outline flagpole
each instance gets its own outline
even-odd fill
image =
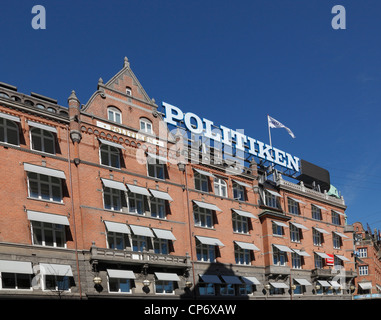
[[[267,115],[268,123],[269,140],[269,141],[271,149],[271,156],[273,157],[272,143],[271,134],[271,129],[269,123],[269,115]],[[274,167],[273,163],[271,163],[271,171],[272,171]]]

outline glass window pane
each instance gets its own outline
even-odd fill
[[[16,287],[15,274],[13,273],[8,273],[2,272],[1,274],[2,284],[2,288],[5,289],[13,289]]]
[[[119,284],[120,292],[130,292],[130,280],[128,279],[119,279]]]
[[[31,287],[31,279],[30,275],[26,274],[17,274],[17,285],[18,289],[30,289]]]

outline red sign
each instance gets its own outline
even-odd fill
[[[334,255],[332,254],[326,254],[331,258],[326,258],[325,261],[326,261],[326,265],[334,265]]]

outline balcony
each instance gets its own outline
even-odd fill
[[[118,250],[105,248],[101,248],[93,246],[90,249],[91,260],[96,260],[106,262],[113,262],[133,264],[145,264],[163,267],[188,267],[190,264],[190,256],[179,256],[163,254],[158,254],[151,252],[139,252],[124,250]]]

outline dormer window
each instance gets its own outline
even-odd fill
[[[151,134],[153,133],[152,129],[152,125],[151,121],[145,118],[141,118],[140,121],[140,129],[142,132]]]
[[[108,110],[108,120],[121,124],[122,122],[122,118],[121,113],[117,108],[113,107],[109,107]]]
[[[132,91],[130,87],[126,87],[126,93],[128,96],[132,96]]]

